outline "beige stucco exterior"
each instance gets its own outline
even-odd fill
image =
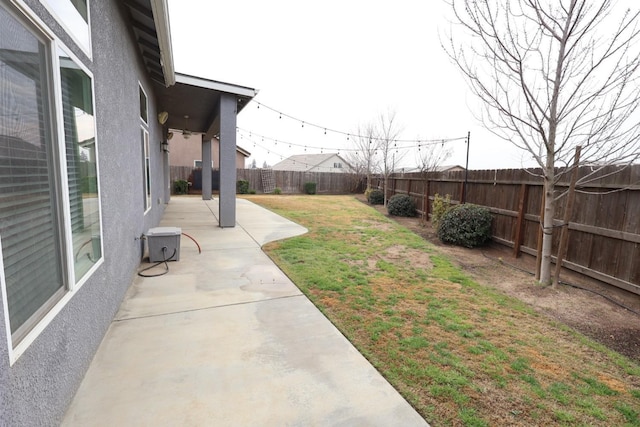
[[[195,161],[201,161],[202,155],[202,135],[198,134],[191,135],[188,139],[184,137],[180,131],[174,131],[173,136],[169,141],[169,162],[171,166],[179,166],[196,167]],[[219,139],[213,139],[211,144],[212,152],[213,169],[219,169],[220,165],[219,154]],[[248,155],[244,155],[245,151],[239,147],[236,151],[236,169],[245,169],[245,162]]]

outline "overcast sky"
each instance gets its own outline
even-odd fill
[[[447,30],[450,11],[444,2],[437,0],[366,0],[327,0],[314,2],[282,0],[237,0],[231,1],[169,0],[171,33],[176,71],[215,80],[252,87],[260,91],[255,101],[283,113],[283,117],[256,103],[249,104],[238,116],[238,145],[251,152],[260,167],[265,160],[271,165],[292,154],[318,152],[322,146],[327,153],[354,147],[345,135],[324,131],[324,127],[349,133],[389,110],[394,110],[403,129],[402,139],[443,139],[464,137],[471,132],[469,169],[514,168],[533,165],[529,155],[487,132],[470,112],[482,108],[467,88],[465,81],[440,46],[439,34]],[[446,163],[465,166],[466,146],[465,141],[449,142],[454,154]],[[415,150],[405,155],[402,166],[416,166]],[[308,124],[320,125],[320,130]]]

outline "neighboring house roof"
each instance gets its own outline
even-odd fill
[[[439,172],[458,171],[462,171],[466,169],[462,166],[458,165],[441,165],[443,166],[438,166],[435,168],[435,172]]]
[[[249,157],[251,156],[251,153],[248,151],[239,146],[237,146],[236,149],[236,151],[243,155],[243,156],[248,158]]]
[[[441,172],[458,171],[462,171],[466,169],[462,166],[458,165],[444,165],[440,166],[436,166],[434,170],[429,172]],[[422,172],[421,168],[417,167],[410,168],[402,168],[395,170],[395,173],[411,173]]]
[[[339,159],[344,166],[345,171],[352,167],[341,157],[335,153],[325,153],[323,154],[309,154],[293,155],[274,165],[272,169],[276,170],[299,171],[309,171],[319,166],[323,163],[333,158]]]

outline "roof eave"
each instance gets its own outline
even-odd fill
[[[243,86],[202,78],[179,73],[174,73],[175,78],[175,82],[181,83],[193,86],[206,88],[220,92],[232,94],[241,97],[252,99],[257,95],[257,90],[255,89]]]
[[[176,83],[176,79],[172,49],[170,26],[167,0],[150,0],[160,50],[161,64],[163,71],[165,86],[168,87],[172,86]]]

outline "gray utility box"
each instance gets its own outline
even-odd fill
[[[174,261],[178,261],[180,257],[180,243],[181,229],[177,227],[157,227],[149,229],[146,235],[148,246],[149,258],[150,262]]]

